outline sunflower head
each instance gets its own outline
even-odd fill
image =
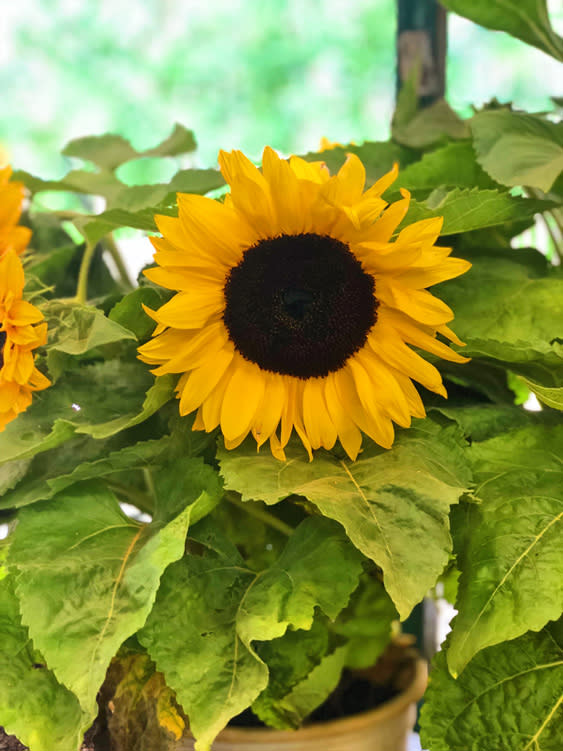
[[[397,166],[365,191],[365,170],[359,158],[351,154],[337,175],[331,176],[323,163],[309,163],[295,156],[285,161],[267,147],[259,170],[240,152],[220,153],[220,168],[231,189],[223,203],[196,195],[178,194],[179,218],[155,217],[162,237],[152,239],[157,267],[144,272],[152,281],[178,293],[157,311],[146,310],[158,324],[151,340],[139,348],[140,359],[154,366],[154,374],[178,373],[177,395],[182,416],[197,410],[194,428],[210,431],[220,426],[228,449],[238,446],[251,432],[259,447],[268,440],[274,456],[284,460],[284,448],[295,429],[309,453],[320,446],[330,450],[338,439],[353,460],[361,449],[362,431],[383,447],[390,447],[394,439],[393,422],[405,427],[426,413],[413,380],[446,397],[439,371],[413,350],[413,346],[457,363],[466,361],[437,336],[462,344],[448,326],[453,311],[424,288],[464,273],[471,264],[450,256],[451,249],[435,245],[443,222],[440,218],[417,222],[396,232],[408,209],[410,196],[404,189],[401,200],[389,205],[381,196],[397,176]]]
[[[27,246],[31,236],[31,230],[25,227],[17,226],[20,219],[24,194],[24,187],[22,183],[11,181],[12,169],[7,166],[0,169],[0,257],[10,248],[20,255]]]
[[[24,272],[18,256],[26,247],[32,234],[30,229],[18,226],[24,195],[24,186],[20,183],[9,181],[13,170],[8,166],[0,169],[0,431],[31,403],[32,392],[46,388],[50,383],[34,365],[33,350],[46,342],[47,326],[41,322],[43,317],[38,308],[23,300]]]

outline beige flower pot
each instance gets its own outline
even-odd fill
[[[263,728],[228,728],[221,732],[213,745],[213,751],[407,751],[408,734],[412,731],[416,718],[416,703],[423,695],[427,682],[427,663],[418,657],[412,661],[407,676],[403,673],[401,682],[402,690],[397,696],[373,710],[345,718],[304,727],[296,731],[280,731]],[[192,737],[185,737],[170,747],[174,751],[193,751],[194,743]]]

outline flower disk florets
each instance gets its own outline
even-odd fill
[[[236,349],[248,360],[255,363],[264,370],[303,379],[326,376],[331,372],[339,370],[351,356],[365,344],[368,333],[376,320],[377,301],[374,295],[375,282],[372,276],[364,272],[360,263],[345,244],[335,238],[309,233],[285,235],[261,241],[246,251],[240,263],[230,271],[225,286],[225,308],[223,320]]]

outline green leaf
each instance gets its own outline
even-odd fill
[[[192,132],[177,123],[171,135],[162,142],[159,146],[140,152],[133,148],[127,140],[119,135],[109,134],[98,136],[89,136],[73,140],[66,145],[62,152],[63,156],[77,157],[83,160],[92,162],[103,169],[113,171],[120,165],[128,161],[144,157],[167,156],[174,156],[195,150],[196,144]]]
[[[448,654],[448,663],[453,674],[460,673],[476,653],[485,648],[519,636],[529,630],[539,630],[549,621],[559,618],[563,610],[563,477],[563,426],[549,427],[538,425],[504,433],[481,443],[474,443],[468,451],[477,484],[474,495],[481,502],[465,529],[466,550],[459,552],[458,563],[461,573],[456,607],[459,612],[452,632]]]
[[[155,310],[165,303],[168,297],[166,292],[151,286],[142,286],[124,296],[111,310],[108,316],[109,320],[118,324],[134,334],[138,341],[146,340],[154,330],[156,322],[144,312],[143,305]]]
[[[33,194],[45,191],[70,192],[84,194],[98,195],[110,200],[123,189],[124,184],[109,171],[95,172],[80,170],[72,170],[59,180],[44,180],[24,171],[20,170],[13,173],[13,179],[22,182]]]
[[[8,462],[0,466],[0,504],[7,493],[25,476],[31,462],[31,459],[22,459]]]
[[[42,474],[35,467],[26,479],[19,483],[15,489],[4,493],[0,499],[0,508],[18,508],[35,502],[48,500],[62,490],[84,480],[96,479],[122,472],[127,472],[147,468],[163,459],[170,448],[170,439],[166,437],[160,439],[141,442],[108,453],[104,446],[100,446],[101,457],[90,461],[75,463],[71,472],[63,473],[58,465],[47,462]],[[0,477],[2,469],[9,467],[12,463],[0,467]]]
[[[293,707],[283,703],[283,699],[292,693],[294,688],[305,681],[310,674],[322,661],[327,655],[333,652],[337,643],[331,634],[329,620],[321,614],[316,614],[312,627],[308,630],[288,630],[282,637],[266,642],[258,642],[255,649],[258,655],[267,665],[269,676],[268,685],[252,705],[252,710],[265,724],[280,729],[297,728],[301,723],[301,718],[297,718]]]
[[[142,627],[151,609],[161,576],[168,565],[182,556],[191,513],[197,501],[166,526],[140,525],[123,514],[114,495],[101,484],[92,482],[73,486],[49,501],[26,508],[20,512],[9,553],[9,563],[18,569],[17,588],[23,620],[57,678],[76,694],[84,710],[93,721],[96,714],[96,695],[103,681],[108,665],[122,642]]]
[[[77,433],[103,439],[142,422],[152,415],[172,397],[174,379],[167,376],[154,380],[145,367],[139,362],[123,362],[110,360],[90,365],[82,365],[79,371],[69,371],[62,376],[55,386],[35,395],[31,406],[0,433],[0,464],[17,459],[25,459],[56,447],[69,440]]]
[[[153,479],[155,500],[154,521],[169,521],[188,505],[193,503],[198,497],[198,514],[192,516],[191,523],[195,524],[215,507],[222,497],[223,489],[223,484],[217,472],[200,458],[185,456],[177,456],[164,463],[164,465],[153,472]]]
[[[444,221],[441,235],[448,235],[462,233],[477,229],[499,225],[509,222],[533,217],[534,214],[543,212],[555,206],[553,202],[511,196],[508,192],[503,192],[496,190],[481,190],[477,188],[468,189],[456,188],[452,190],[437,188],[423,201],[411,200],[408,212],[398,231],[414,222],[435,217],[443,217]]]
[[[558,388],[563,385],[563,348],[557,337],[561,334],[556,322],[563,320],[563,276],[560,271],[548,269],[541,254],[527,249],[500,249],[477,251],[465,255],[474,265],[463,277],[437,287],[437,293],[455,312],[454,329],[467,346],[463,348],[463,354],[475,358],[495,361],[514,372],[529,378],[542,386]]]
[[[135,211],[129,211],[118,208],[113,208],[96,215],[84,215],[73,219],[73,223],[89,244],[96,244],[106,235],[122,227],[128,227],[154,233],[158,231],[154,219],[154,210],[150,208],[145,208]],[[161,209],[160,213],[174,213]]]
[[[344,606],[356,585],[361,568],[360,556],[349,543],[338,525],[319,517],[306,519],[296,530],[280,558],[270,569],[258,574],[245,567],[244,561],[228,540],[221,539],[215,525],[204,526],[196,539],[209,549],[205,557],[190,555],[169,568],[163,578],[154,608],[139,638],[173,690],[189,718],[198,751],[206,751],[228,721],[250,705],[267,685],[269,672],[252,647],[252,642],[270,640],[282,636],[288,627],[309,629],[312,625],[315,607],[319,607],[330,617],[335,617]]]
[[[468,188],[491,189],[497,185],[488,174],[478,164],[474,150],[469,141],[461,141],[448,144],[433,151],[425,153],[420,161],[412,163],[400,172],[397,180],[390,190],[396,191],[403,187],[414,193],[416,197],[424,193],[428,194],[437,188],[444,187],[448,189],[459,188]],[[400,196],[388,196],[388,201]]]
[[[456,502],[471,480],[463,450],[463,441],[457,426],[443,429],[429,419],[398,435],[392,451],[385,451],[368,442],[358,460],[351,462],[323,451],[318,451],[310,464],[301,447],[290,444],[287,463],[281,464],[266,453],[257,455],[249,441],[236,451],[218,450],[218,456],[227,488],[242,493],[243,500],[258,499],[273,504],[292,494],[304,496],[316,506],[322,514],[341,523],[354,545],[383,569],[385,586],[403,620],[415,604],[419,602],[434,583],[447,562],[451,548],[448,519],[449,506]]]
[[[276,712],[283,715],[286,719],[286,727],[298,728],[309,715],[324,702],[340,682],[347,655],[347,646],[341,646],[322,658],[321,662],[309,673],[305,679],[294,687],[291,692],[278,701],[276,707]]]
[[[561,622],[548,626],[538,633],[529,633],[517,639],[486,649],[471,662],[459,679],[455,680],[448,672],[445,652],[439,652],[436,656],[421,715],[421,740],[424,747],[437,751],[467,751],[472,748],[481,751],[558,751],[561,747],[561,729],[563,720],[563,629]]]
[[[551,26],[547,9],[546,0],[496,0],[492,2],[488,0],[440,0],[441,4],[452,11],[490,29],[503,31],[523,41],[540,49],[558,60],[563,61],[563,39],[555,32]]]
[[[118,341],[129,340],[136,340],[133,332],[116,322],[108,318],[96,307],[71,303],[62,303],[55,300],[44,304],[41,308],[49,327],[49,339],[46,349],[48,353],[56,352],[70,355],[74,357],[86,354],[95,348]],[[62,368],[56,368],[55,377],[60,375]],[[50,364],[60,364],[56,358],[52,358]]]
[[[528,378],[522,377],[522,380],[527,387],[536,395],[540,402],[554,409],[563,410],[563,386],[553,388],[545,387]]]
[[[347,639],[346,666],[355,669],[364,669],[372,667],[387,645],[391,637],[393,622],[397,620],[398,614],[392,602],[381,583],[377,579],[364,577],[355,591],[347,608],[341,612],[333,627],[334,633]]]
[[[0,685],[0,722],[9,734],[14,734],[33,751],[78,751],[83,734],[90,722],[81,709],[76,697],[66,688],[59,683],[45,664],[42,655],[34,649],[27,630],[21,623],[18,600],[14,592],[13,577],[0,578],[0,674],[2,678]]]
[[[136,408],[129,412],[125,412],[128,408],[124,401],[122,406],[121,415],[106,422],[82,424],[77,428],[77,433],[87,434],[97,439],[106,438],[143,422],[155,413],[172,398],[176,380],[174,376],[167,375],[156,378],[153,384],[148,390],[145,398],[140,408]],[[128,370],[122,363],[123,371]],[[117,391],[113,393],[117,398]]]
[[[553,123],[543,117],[536,115],[513,112],[507,109],[479,112],[470,121],[478,160],[482,167],[498,182],[508,186],[526,186],[538,188],[547,193],[563,170],[563,123]]]
[[[401,145],[417,149],[426,148],[447,138],[458,139],[468,138],[470,134],[468,123],[459,117],[444,99],[440,99],[429,106],[418,111],[408,122],[400,124],[396,123],[392,129],[393,139]]]

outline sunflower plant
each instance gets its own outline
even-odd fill
[[[219,169],[180,169],[167,184],[129,185],[119,178],[122,164],[148,156],[170,160],[195,149],[193,134],[178,124],[163,144],[142,153],[115,134],[82,138],[67,144],[64,155],[83,162],[58,181],[7,168],[0,172],[0,519],[8,532],[0,547],[0,724],[34,751],[76,751],[98,716],[118,749],[168,748],[190,728],[199,751],[207,751],[222,728],[243,713],[277,729],[298,728],[329,697],[346,671],[373,666],[422,598],[444,593],[458,611],[446,642],[434,661],[421,719],[423,744],[430,751],[560,749],[563,681],[563,464],[563,123],[558,99],[552,112],[529,114],[494,101],[463,121],[442,101],[418,111],[412,81],[401,93],[389,141],[343,146],[324,143],[320,153],[286,157],[267,147],[256,162],[237,151],[219,153]],[[468,16],[511,33],[563,59],[562,44],[543,16],[537,18],[541,36],[474,3]],[[125,227],[142,231],[154,248],[154,261],[131,281],[114,233]],[[80,211],[44,210],[44,194],[56,191],[79,197]],[[549,234],[540,251],[531,245],[543,226]],[[106,202],[103,211],[87,213],[94,196]]]

